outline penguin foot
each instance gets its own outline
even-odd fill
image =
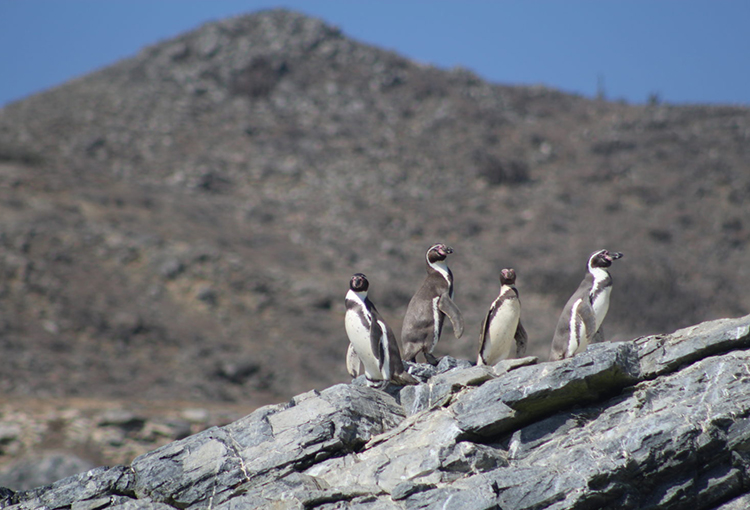
[[[420,384],[420,381],[417,379],[407,371],[397,374],[392,375],[392,383],[402,386],[411,385],[415,385]]]
[[[432,353],[424,352],[425,359],[428,364],[435,366],[439,363],[439,361]]]
[[[368,378],[367,381],[367,386],[370,387],[378,389],[383,390],[388,386],[389,382],[390,381],[384,380],[372,380]]]

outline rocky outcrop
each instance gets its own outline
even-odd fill
[[[493,367],[477,367],[445,357],[437,368],[412,365],[409,370],[426,381],[418,386],[382,391],[361,386],[358,381],[296,396],[289,403],[267,406],[225,427],[214,427],[138,457],[130,466],[100,467],[41,488],[21,492],[3,491],[4,505],[9,508],[136,509],[210,508],[343,509],[459,508],[464,509],[720,508],[724,510],[746,508],[750,497],[750,316],[707,322],[666,335],[643,337],[627,342],[595,344],[574,359],[538,364],[534,358],[504,361]]]

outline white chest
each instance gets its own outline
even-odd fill
[[[506,299],[497,310],[492,320],[486,333],[490,337],[485,340],[485,351],[484,356],[488,363],[493,364],[500,360],[509,358],[514,344],[515,335],[520,317],[520,304],[518,299]]]
[[[587,324],[581,313],[581,309],[584,305],[584,298],[579,298],[572,306],[569,327],[569,342],[566,351],[566,357],[570,357],[581,352],[585,351],[589,343],[589,339],[596,331],[589,332],[587,328]]]
[[[608,285],[604,286],[604,281],[595,279],[593,287],[593,300],[591,304],[595,320],[595,330],[592,334],[598,330],[602,323],[608,311],[612,286]]]
[[[369,350],[369,326],[363,323],[359,310],[355,309],[351,309],[346,312],[345,317],[345,327],[347,335],[350,341],[359,355],[362,356],[362,352],[366,346]],[[368,322],[372,319],[364,312]]]

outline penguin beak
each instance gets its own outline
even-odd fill
[[[621,258],[623,257],[623,253],[617,252],[609,252],[609,255],[612,260],[616,260]]]
[[[454,251],[451,246],[443,245],[440,250],[442,254],[446,255],[451,254],[454,252]]]

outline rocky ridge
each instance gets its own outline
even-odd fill
[[[138,457],[128,466],[100,467],[45,487],[20,492],[2,491],[4,508],[138,509],[259,508],[292,509],[415,509],[419,508],[506,509],[672,509],[683,508],[736,510],[750,504],[750,316],[708,322],[666,334],[592,345],[586,352],[561,362],[537,363],[535,357],[504,361],[493,367],[479,367],[448,357],[436,368],[413,364],[409,370],[426,382],[416,386],[379,391],[354,382],[298,395],[288,403],[266,406],[229,425],[211,428]]]
[[[565,94],[545,87],[512,87],[488,83],[465,69],[441,70],[350,39],[336,28],[298,13],[276,10],[218,21],[147,48],[129,59],[0,109],[0,351],[0,393],[20,399],[64,397],[232,402],[256,407],[345,381],[342,303],[350,274],[363,271],[371,279],[373,299],[397,335],[408,300],[423,278],[423,251],[437,240],[454,246],[451,267],[456,277],[456,301],[466,320],[466,334],[459,340],[444,336],[437,353],[475,360],[479,325],[497,291],[500,268],[516,268],[530,353],[545,356],[560,309],[581,279],[588,254],[603,247],[626,253],[613,275],[615,286],[605,328],[608,339],[623,340],[750,311],[747,249],[750,238],[750,109],[737,107],[657,104],[632,105]]]

